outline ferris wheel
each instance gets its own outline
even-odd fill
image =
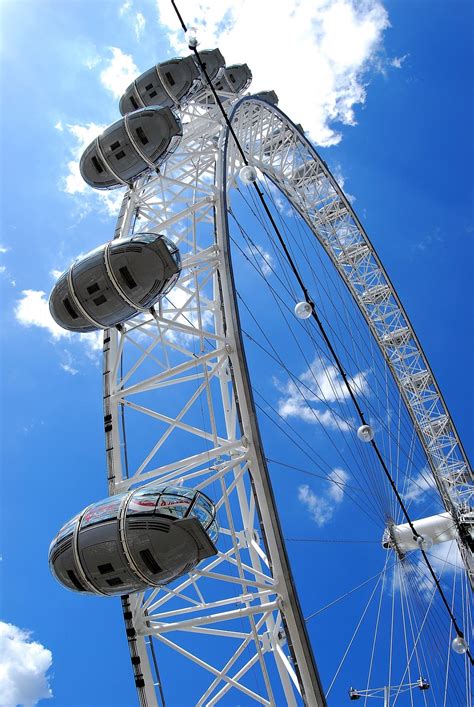
[[[160,63],[134,81],[120,101],[121,119],[89,146],[81,161],[82,175],[95,188],[126,188],[113,240],[81,258],[59,279],[51,298],[51,310],[58,323],[76,332],[103,328],[104,423],[109,497],[86,508],[62,528],[50,547],[52,572],[71,590],[120,596],[134,679],[140,705],[178,704],[179,682],[185,680],[193,704],[339,705],[351,700],[382,698],[385,705],[423,704],[470,705],[471,616],[469,599],[474,582],[472,472],[437,383],[398,296],[351,205],[301,129],[278,108],[275,92],[247,95],[251,74],[246,64],[227,67],[219,50],[197,51],[195,37],[189,36],[191,56]],[[313,548],[304,547],[315,611],[307,612],[307,596],[299,597],[288,554],[298,522],[287,488],[298,478],[300,499],[318,521],[345,497],[354,516],[342,522],[348,541],[331,547],[329,566]],[[357,552],[348,528],[357,534],[359,513],[372,532],[370,549]],[[334,614],[357,596],[357,612],[348,615],[347,630],[333,634]],[[303,479],[323,477],[329,491],[318,498]],[[266,380],[255,380],[252,369],[272,371],[274,397]],[[378,572],[363,571],[364,556],[369,555]],[[162,669],[172,654],[174,678]],[[311,426],[312,438],[302,432],[301,422]],[[252,294],[241,284],[251,282]]]

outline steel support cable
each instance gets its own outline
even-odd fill
[[[410,604],[408,598],[408,593],[406,593],[406,606],[410,628],[411,634],[411,645],[413,646],[408,662],[409,664],[412,660],[414,654],[419,676],[421,677],[425,671],[422,670],[418,653],[416,649],[417,643],[415,637],[415,630],[413,618],[411,609]],[[401,580],[404,584],[405,580],[402,573],[400,573]],[[426,705],[426,699],[424,695],[424,700]]]
[[[277,297],[280,302],[289,310],[289,307],[283,301],[276,291],[272,287],[266,278],[261,271],[255,264],[251,263],[256,270],[260,275],[267,285],[271,291],[274,297]],[[380,476],[377,474],[373,479],[373,481],[378,488],[380,485]],[[245,238],[245,231],[239,223],[233,213],[231,214],[236,222]],[[237,248],[239,249],[244,257],[251,262],[247,257],[238,244],[232,239]],[[415,480],[411,479],[412,483],[422,489],[419,485]],[[314,345],[315,345],[314,339],[312,338],[311,334],[309,334],[312,340]],[[302,352],[301,347],[299,347],[301,352],[304,358],[304,353]],[[423,463],[425,463],[427,459],[423,458]],[[383,500],[380,505],[384,506]],[[252,245],[256,246],[252,241]],[[271,269],[271,264],[268,264]],[[383,491],[380,492],[384,495]],[[309,406],[310,410],[312,408]]]
[[[327,437],[337,453],[341,455],[341,450],[336,447],[332,439],[322,423],[320,421],[316,413],[305,396],[301,391],[295,381],[296,380],[313,393],[298,377],[293,375],[284,365],[283,363],[278,364],[284,369],[292,380],[300,395],[306,404],[308,409],[312,412],[316,420],[320,425],[324,433]],[[364,467],[357,467],[361,470],[367,488],[365,490],[358,477],[355,477],[360,491],[365,497],[371,497],[374,490],[374,488],[370,486],[370,478],[368,477],[368,473],[364,473]],[[278,363],[278,360],[276,359],[258,342],[244,330],[242,328],[242,332],[247,338],[258,346],[270,357]],[[381,498],[378,498],[378,501],[382,518],[384,517],[384,506]],[[344,463],[347,465],[347,461],[342,458]],[[338,426],[339,431],[342,432],[339,426]],[[331,412],[334,413],[334,412],[331,408]]]
[[[394,623],[395,609],[395,593],[394,589],[395,581],[395,574],[397,570],[400,571],[400,561],[396,565],[392,574],[392,589],[391,608],[390,631],[390,640],[389,659],[388,663],[389,667],[388,676],[388,686],[390,690],[390,687],[392,678],[393,652]]]
[[[395,566],[396,562],[395,560],[392,564],[388,564],[388,566],[383,568],[381,571],[373,575],[359,584],[355,587],[341,595],[323,607],[314,612],[308,616],[305,620],[306,622],[320,614],[324,611],[338,603],[364,586],[373,580],[379,578],[388,570]]]
[[[446,646],[440,627],[446,614],[433,600],[439,595],[433,583],[429,589],[425,586],[424,591],[431,591],[431,600],[420,630],[420,635],[422,628],[429,650],[429,658],[425,653],[423,641],[419,640],[420,651],[428,673],[428,665],[432,665],[431,681],[434,685],[438,680],[438,663],[445,664],[444,658]],[[411,590],[407,595],[408,599],[412,604],[413,615],[417,614],[420,620],[424,610],[421,601],[420,582],[422,589],[427,577],[425,572],[421,572],[421,567],[416,564],[409,564],[414,572],[407,571],[407,567],[403,567],[405,580],[410,586]],[[454,664],[454,674],[451,683],[451,688],[458,696],[457,704],[462,704],[462,696],[460,687],[461,681],[460,673],[461,669],[457,660]],[[452,621],[449,625],[452,629]]]
[[[291,328],[288,324],[286,318],[285,321],[294,339],[296,344],[308,367],[312,374],[316,384],[319,388],[319,384],[309,363],[306,358],[305,354],[300,345]],[[280,297],[276,297],[276,294],[271,287],[266,279],[264,278],[267,285],[271,291],[278,308],[279,308],[282,315],[284,318],[284,315],[278,300],[282,301]],[[243,332],[246,336],[267,353],[270,357],[272,355],[258,342],[246,332]],[[274,351],[275,351],[273,346],[252,314],[251,315],[258,327],[265,337]],[[300,395],[305,401],[307,405],[309,410],[311,410],[316,417],[312,407],[311,407],[303,394],[299,391]],[[280,358],[280,363],[285,369],[288,375],[292,376],[292,375],[284,364]],[[328,437],[330,442],[334,447],[334,443],[328,435],[327,431],[322,426],[325,433]],[[350,451],[356,465],[357,467],[358,465],[357,459],[354,457],[351,447]],[[241,296],[237,293],[243,303],[250,312],[248,306]],[[256,269],[263,278],[263,274],[255,264],[252,264]],[[314,394],[319,400],[319,396],[312,391],[312,390],[308,388],[313,396]],[[245,257],[247,257],[240,248],[237,243],[236,245]],[[345,417],[343,418],[343,422],[350,425]],[[338,423],[338,428],[341,433],[342,431]],[[334,415],[336,412],[329,408]],[[381,500],[381,507],[383,511],[383,504]],[[298,380],[301,380],[296,376],[294,377]],[[286,308],[286,304],[282,302],[282,303]],[[363,473],[363,468],[359,467],[362,471]],[[340,454],[340,450],[337,450],[339,454]],[[234,243],[236,242],[232,239]],[[336,415],[339,417],[339,414]],[[314,344],[316,346],[315,341]],[[319,418],[317,421],[319,422]]]
[[[367,478],[367,482],[371,491],[369,495],[372,495],[375,488],[379,497],[380,508],[383,516],[385,506],[384,499],[383,501],[384,493],[380,479],[380,475],[372,473],[373,472],[372,465],[367,465],[364,472],[364,466],[359,466],[358,460],[355,458],[351,446],[349,449],[356,465]],[[266,283],[272,293],[272,295],[282,315],[285,319],[288,328],[292,335],[299,350],[305,361],[309,371],[311,372],[316,384],[319,388],[319,385],[311,366],[307,360],[305,355],[291,327],[286,319],[279,303],[281,299],[278,295],[278,299],[273,289],[264,276],[260,268],[256,264],[255,267]],[[298,391],[305,402],[308,408],[319,423],[320,422],[314,410],[303,395],[300,390]],[[321,365],[326,372],[327,379],[330,380],[329,374],[327,372],[326,366],[319,353]],[[321,424],[324,432],[334,447],[334,443],[323,425]],[[332,385],[335,398],[337,399],[338,393]],[[319,350],[313,338],[311,337],[316,350]],[[267,339],[268,339],[257,322],[257,325]],[[244,300],[240,297],[247,309],[249,309]],[[344,418],[344,423],[349,424],[346,417]],[[342,432],[340,427],[336,420],[339,431]],[[236,220],[237,225],[241,228],[240,223]],[[335,412],[330,407],[331,413]],[[269,342],[273,349],[275,349],[270,342]],[[369,475],[370,477],[371,485],[369,482]],[[287,304],[283,304],[286,308]],[[255,318],[251,315],[255,322]],[[336,451],[340,454],[340,450]],[[250,335],[246,334],[251,339]],[[232,239],[234,243],[236,242]]]
[[[268,462],[276,464],[280,466],[286,467],[297,471],[311,475],[336,484],[339,485],[339,482],[335,482],[334,480],[328,478],[327,476],[319,475],[309,471],[306,469],[285,463],[281,461],[272,459],[266,456]],[[359,487],[357,488],[351,485],[346,483],[345,486],[346,489],[350,489],[355,491],[364,490]],[[375,540],[373,541],[369,541],[377,544],[380,542]]]
[[[312,249],[316,254],[323,269],[323,271],[327,280],[328,272],[326,267],[322,262],[321,256],[318,249],[316,248],[314,240],[312,238],[310,242]],[[343,304],[345,312],[347,309],[344,300],[340,292],[341,284],[340,277],[338,280],[339,286],[339,290],[336,290]],[[379,421],[386,430],[389,437],[393,436],[390,430],[385,424],[382,417],[379,415]],[[306,258],[310,269],[317,286],[317,280],[309,258],[307,256]],[[372,361],[375,362],[373,351],[373,342],[371,338],[370,340],[372,355]],[[399,389],[395,388],[396,392],[398,396],[397,400],[399,405],[401,400]],[[298,219],[296,223],[301,236],[300,220]],[[339,318],[338,308],[334,307],[337,321]],[[348,352],[344,344],[338,336],[340,343],[346,351],[347,354]],[[322,284],[321,285],[327,297],[329,294]],[[331,322],[326,322],[331,330],[335,333],[330,323]],[[274,203],[271,191],[271,188],[268,192],[270,197]],[[364,352],[358,347],[362,356],[365,358]],[[423,465],[427,464],[424,456],[422,460]],[[385,376],[387,366],[384,360],[384,366]],[[365,400],[369,406],[371,405],[370,401]],[[406,426],[408,421],[404,418],[405,422],[404,427]],[[419,454],[419,450],[417,446],[415,451]],[[380,366],[376,363],[376,367],[380,370]],[[280,218],[280,220],[285,226],[285,222]],[[378,379],[376,378],[377,387],[378,385]],[[397,450],[399,450],[400,446],[397,446]],[[354,338],[352,340],[355,346]],[[378,395],[375,396],[379,399]]]
[[[433,668],[432,677],[433,682],[437,682],[438,677],[438,664],[444,664],[446,643],[442,634],[441,626],[446,615],[443,609],[433,600],[430,604],[430,611],[424,626],[424,633],[429,650],[429,660],[425,653],[424,642],[420,640],[420,649],[425,665],[431,664]],[[421,569],[425,566],[410,562],[411,572],[404,566],[405,579],[412,589],[407,595],[413,606],[413,612],[421,618],[424,608],[421,601],[422,592],[431,591],[434,599],[439,596],[434,585],[426,586],[427,574]],[[454,661],[452,690],[459,694],[458,704],[462,703],[460,686],[462,680],[461,673],[461,667],[458,661]]]
[[[270,269],[280,283],[285,289],[288,294],[288,290],[275,270],[272,265],[261,251],[238,221],[232,211],[230,209],[229,212],[234,219],[245,240],[248,240],[253,248],[257,250],[269,269]],[[252,264],[262,278],[273,293],[278,294],[271,286],[264,274],[256,265]],[[279,295],[277,295],[279,300],[280,300],[287,310],[292,312],[291,308],[283,301]],[[314,344],[314,339],[310,330],[304,329]],[[335,394],[336,392],[331,380],[330,382]],[[265,224],[262,221],[261,224],[264,228],[266,230]],[[267,230],[267,235],[271,238],[270,234]],[[233,238],[232,241],[239,247]],[[339,339],[340,343],[344,346],[343,342]],[[245,254],[241,251],[245,258]],[[248,250],[251,250],[250,245]]]
[[[336,680],[339,673],[342,668],[346,658],[358,633],[360,627],[363,621],[382,578],[382,588],[383,586],[383,580],[387,569],[388,559],[388,555],[385,562],[384,570],[380,574],[373,590],[368,600],[361,616],[348,645],[343,655],[336,671],[326,693],[326,697],[328,697]]]
[[[285,287],[279,276],[274,269],[272,265],[259,250],[257,246],[239,223],[231,210],[228,210],[236,222],[244,238],[249,240],[253,248],[257,249],[262,258],[280,283]],[[344,343],[337,334],[329,321],[325,321],[328,327],[336,337],[339,343],[348,355],[350,359],[354,362],[354,360],[351,356]],[[271,235],[266,225],[257,214],[253,210],[249,202],[244,199],[254,215],[257,218],[272,242],[273,242]],[[390,430],[380,416],[379,421],[389,436],[390,434]],[[426,457],[422,457],[417,447],[418,456],[420,456],[420,460],[425,466],[426,462]],[[310,331],[305,326],[304,329],[314,344],[314,340]],[[266,277],[260,272],[259,273],[269,287],[271,287]],[[372,403],[367,399],[365,399],[366,405],[372,410]],[[405,427],[407,428],[407,432],[412,429],[407,427],[408,421],[405,418]],[[376,362],[376,368],[381,372],[380,366]],[[399,401],[399,389],[395,388],[398,393],[397,402]],[[285,302],[285,306],[290,312],[290,309]],[[325,289],[325,293],[328,297],[330,295]],[[372,362],[375,362],[374,356],[372,354]],[[371,363],[363,357],[368,365]],[[359,349],[361,355],[364,355],[362,350]],[[378,400],[378,395],[375,396]],[[377,411],[373,410],[374,414]],[[239,190],[241,194],[243,193]],[[235,240],[233,240],[234,244]],[[362,390],[361,393],[363,395]],[[372,340],[371,345],[372,347]]]
[[[259,342],[247,332],[242,329],[243,334],[251,341],[262,350],[284,370],[292,381],[301,397],[328,439],[329,443],[333,446],[336,452],[340,455],[343,462],[347,465],[347,460],[342,457],[341,451],[335,444],[324,425],[319,418],[315,409],[311,406],[309,401],[300,388],[300,385],[307,389],[311,395],[316,397],[319,401],[326,405],[331,412],[335,417],[340,418],[343,424],[349,424],[346,419],[336,411],[332,409],[327,401],[319,396],[297,376],[288,369],[261,327],[253,315],[250,308],[240,294],[236,293],[261,332],[274,352],[274,356]],[[367,478],[367,491],[373,490],[369,483],[369,468],[364,473],[364,468],[359,467],[362,472]],[[343,431],[336,419],[337,428],[341,434]],[[382,515],[383,513],[383,501],[379,498]],[[351,454],[357,466],[357,460],[354,456],[351,447],[350,449]],[[362,485],[358,482],[361,492],[365,493]],[[303,352],[301,352],[307,363]],[[316,378],[314,382],[318,385]]]
[[[411,668],[410,670],[411,657],[408,656],[408,639],[407,622],[405,616],[405,602],[407,607],[407,615],[408,613],[408,603],[406,597],[406,592],[400,567],[398,569],[398,573],[400,585],[400,604],[402,616],[404,644],[406,660],[406,666],[404,675],[408,673],[408,683],[412,685]],[[401,688],[401,684],[404,678],[402,678],[394,699],[393,704],[396,704]],[[412,690],[410,687],[410,699],[411,707],[413,707],[413,697]],[[419,665],[418,668],[418,673],[421,677],[422,674]],[[413,632],[412,630],[411,640],[413,640]]]
[[[438,661],[442,661],[445,665],[444,657],[446,648],[445,642],[439,640],[439,629],[436,634],[433,627],[439,628],[441,619],[434,600],[438,594],[433,584],[430,590],[431,595],[428,607],[425,609],[419,600],[419,592],[416,591],[416,583],[414,586],[414,579],[407,573],[405,567],[404,574],[405,581],[410,585],[411,591],[407,592],[407,596],[408,602],[413,604],[411,610],[414,616],[419,615],[419,626],[417,639],[412,653],[419,648],[422,656],[426,674],[431,684],[437,684],[438,680]],[[459,689],[460,682],[457,678],[457,685],[454,677],[451,683],[451,689],[459,695],[456,704],[462,704],[462,698]],[[429,646],[428,656],[425,654],[424,643]],[[450,622],[450,631],[454,628]],[[421,641],[422,636],[425,636],[425,641]],[[457,672],[461,669],[456,664]],[[445,616],[444,610],[442,613]]]
[[[291,311],[286,302],[285,303],[277,292],[271,285],[263,274],[261,270],[255,263],[252,263],[248,257],[240,247],[236,241],[231,237],[232,241],[240,251],[244,258],[246,258],[266,283],[272,294],[281,304],[284,307],[289,311]],[[241,232],[246,240],[246,233],[245,231],[232,212],[230,212],[237,224]],[[380,485],[380,475],[373,476],[372,479],[377,487],[381,486]],[[306,362],[310,371],[311,369],[299,344],[296,342],[300,351]],[[414,479],[410,479],[411,483],[416,486],[423,490],[421,486]],[[316,343],[310,332],[307,332],[316,347]],[[423,463],[425,463],[427,459],[423,458]],[[277,278],[281,283],[281,281],[277,274]],[[256,344],[262,346],[254,340],[253,340]],[[336,412],[331,409],[332,414]],[[384,506],[383,502],[381,500],[381,505]],[[408,459],[409,464],[410,463],[411,459]],[[348,424],[347,420],[344,418],[347,424]],[[413,445],[410,444],[413,450]],[[253,246],[255,244],[251,241]],[[271,268],[270,264],[267,265]],[[251,338],[248,334],[246,335]],[[311,409],[311,406],[308,407]],[[384,495],[382,490],[381,494],[382,493]]]
[[[337,481],[324,474],[317,474],[301,467],[286,464],[282,462],[274,460],[268,457],[265,458],[267,462],[276,464],[280,466],[287,467],[305,474],[332,484],[340,488],[342,484],[342,481]],[[351,496],[350,492],[352,491],[357,495],[359,491],[364,491],[359,487],[355,487],[350,484],[344,483],[344,489],[346,493],[349,489],[348,497],[357,505],[357,501]],[[367,540],[364,542],[371,542],[369,543],[379,544],[379,541],[375,540],[371,541]],[[259,395],[258,391],[254,391]]]
[[[255,182],[254,187],[275,231],[293,272],[304,295],[305,301],[312,307],[312,316],[317,325],[334,360],[358,414],[362,424],[367,425],[365,416],[353,391],[345,371],[340,362],[339,358],[328,337],[307,289],[292,259],[288,249],[281,235],[260,189]],[[406,519],[415,538],[422,538],[415,528],[386,464],[374,439],[369,442],[376,455]],[[463,634],[451,609],[438,579],[424,549],[420,545],[420,551],[438,590],[458,636],[464,638]],[[467,653],[472,665],[474,660],[469,648],[467,648]]]
[[[348,378],[327,335],[306,287],[293,261],[271,212],[257,183],[254,181],[254,188],[275,232],[292,270],[304,295],[306,302],[312,307],[312,315],[336,363],[356,410],[363,425],[368,424],[349,383]],[[245,165],[249,164],[247,159],[219,97],[210,79],[205,66],[200,57],[196,46],[190,46],[194,53],[199,66],[205,78],[223,117],[225,122]],[[407,510],[375,441],[371,440],[370,442],[402,510],[415,538],[421,537],[414,527]],[[420,546],[420,551],[438,590],[458,636],[464,639],[464,635],[458,624],[446,598],[443,590],[424,549]],[[176,5],[175,0],[171,1],[185,34],[188,31]],[[474,659],[468,646],[466,652],[472,665],[474,663]]]
[[[403,584],[400,593],[400,603],[402,618],[403,634],[404,640],[404,644],[406,659],[406,669],[408,677],[408,682],[411,686],[412,682],[410,666],[410,661],[408,657],[408,644],[406,623],[405,612],[405,602],[406,598],[405,593],[405,588]],[[401,688],[399,684],[399,686],[392,705],[395,705],[397,700],[400,693]],[[411,707],[413,707],[413,698],[412,689],[410,686],[409,690],[410,696],[410,701]],[[399,584],[402,584],[401,579]]]
[[[419,644],[425,668],[425,672],[428,677],[430,673],[423,647],[423,642],[420,640],[425,633],[425,627],[429,627],[429,623],[428,618],[432,609],[437,592],[435,587],[432,587],[429,602],[427,608],[419,606],[420,611],[416,612],[414,604],[410,610],[410,603],[414,597],[418,595],[418,588],[411,586],[411,591],[406,593],[410,616],[413,615],[413,621],[416,621],[416,614],[419,613],[419,624],[417,628],[417,633],[411,655],[418,652],[418,646]],[[404,568],[404,579],[411,584],[409,576]],[[431,638],[432,631],[428,629],[427,630]],[[417,664],[420,666],[419,658],[417,656]],[[430,649],[430,657],[433,657],[433,653]],[[462,704],[461,697],[457,704]],[[450,623],[450,631],[453,628],[452,623]],[[435,669],[434,676],[436,678],[437,672]],[[433,647],[437,644],[433,642]],[[436,668],[435,664],[433,667]]]
[[[380,595],[378,605],[376,618],[376,622],[373,640],[367,680],[367,691],[369,688],[371,675],[372,673],[373,664],[378,634],[380,618],[382,603],[384,594],[384,590],[386,574],[386,565],[384,569]]]
[[[312,407],[304,394],[298,386],[298,384],[294,381],[299,380],[296,376],[293,377],[292,373],[282,364],[280,364],[287,373],[289,377],[293,379],[293,383],[297,389],[304,402],[313,415],[315,419],[320,425],[325,435],[327,436],[330,443],[334,448],[337,454],[341,455],[344,464],[347,466],[346,460],[342,457],[340,449],[336,446],[331,437],[319,419],[316,411]],[[361,472],[368,489],[365,489],[357,476],[355,477],[360,491],[365,497],[369,497],[372,494],[369,492],[375,490],[370,485],[370,480],[362,467],[358,467]],[[273,359],[272,355],[266,351],[264,347],[246,332],[242,330],[243,334],[251,341],[261,348]],[[380,498],[378,500],[380,507],[380,511],[382,518],[384,517],[383,504]],[[339,431],[342,432],[339,426],[338,424]],[[331,472],[333,472],[334,468],[331,468]],[[288,424],[287,420],[283,418]]]
[[[314,458],[312,455],[315,454],[314,450],[308,445],[309,448],[312,454],[307,452],[304,448],[295,441],[294,437],[284,430],[269,414],[262,406],[255,402],[257,408],[293,443],[312,463],[315,463]],[[254,392],[262,399],[266,406],[272,410],[290,429],[295,437],[299,437],[303,443],[307,445],[306,441],[290,423],[284,419],[256,388],[253,388]],[[354,499],[352,499],[353,501],[366,516],[378,526],[380,523],[380,519],[375,515],[373,515],[371,510],[361,505]],[[321,458],[322,462],[328,466],[330,466],[319,455],[315,455]]]

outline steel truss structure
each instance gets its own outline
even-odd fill
[[[104,416],[109,494],[117,494],[149,481],[200,488],[216,503],[221,524],[218,554],[167,587],[123,598],[124,615],[140,705],[158,705],[160,687],[156,678],[154,644],[167,647],[202,670],[197,671],[195,705],[212,705],[229,695],[242,695],[264,705],[326,704],[295,591],[262,448],[240,331],[228,237],[228,197],[243,162],[210,91],[180,109],[184,132],[181,143],[157,173],[141,179],[125,194],[115,233],[117,239],[138,232],[163,233],[179,246],[184,267],[176,288],[153,310],[104,333]],[[472,472],[428,363],[386,273],[346,198],[302,132],[276,107],[257,97],[238,97],[221,92],[221,98],[249,163],[261,170],[286,195],[319,240],[354,297],[397,382],[426,453],[443,502],[461,526],[472,496]],[[467,566],[474,569],[467,548],[459,542]]]

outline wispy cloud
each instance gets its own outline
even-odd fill
[[[437,246],[444,241],[439,228],[431,233],[426,234],[419,240],[411,246],[412,250],[419,251],[423,252],[436,246]]]
[[[314,522],[321,527],[330,521],[333,517],[335,512],[342,502],[344,497],[345,485],[350,476],[342,469],[336,468],[328,475],[331,483],[326,490],[319,494],[315,493],[308,484],[298,486],[298,500],[305,506]]]
[[[437,488],[431,471],[426,467],[415,476],[414,476],[407,481],[406,486],[402,494],[403,500],[406,502],[411,502],[415,504],[418,504],[425,501],[427,493]]]
[[[197,4],[192,0],[181,0],[180,11],[188,26],[197,26],[202,47],[219,46],[229,64],[247,62],[253,73],[252,90],[274,89],[280,97],[280,106],[295,118],[318,144],[328,146],[339,142],[342,137],[335,124],[355,125],[355,106],[364,103],[370,71],[376,69],[384,32],[389,26],[388,14],[380,1],[372,0],[356,3],[351,0],[293,0],[285,3],[262,0],[256,3],[252,0],[205,0]],[[169,0],[156,0],[161,22],[168,30],[170,43],[175,50],[186,54],[187,48],[175,13]]]
[[[26,707],[32,707],[37,704],[39,700],[51,698],[53,694],[49,683],[47,673],[52,664],[52,653],[40,643],[31,640],[31,633],[8,623],[0,622],[0,694],[1,704],[5,707],[15,707],[15,705],[22,705]]]
[[[107,62],[105,67],[100,73],[100,81],[105,88],[112,93],[115,98],[119,98],[131,82],[141,73],[135,64],[132,56],[124,53],[118,47],[110,47],[109,50],[113,56]]]
[[[0,276],[7,279],[12,287],[16,287],[16,282],[12,278],[8,269],[6,265],[0,262]],[[8,247],[0,244],[0,255],[4,255],[12,250]]]
[[[273,265],[274,263],[272,255],[261,246],[257,244],[249,244],[245,249],[248,255],[250,255],[252,262],[255,262],[257,266],[261,271],[263,275],[268,276],[272,271]]]
[[[409,54],[406,54],[399,57],[395,57],[390,61],[390,65],[394,68],[399,69],[401,69],[403,64],[409,56]]]
[[[278,400],[278,412],[285,418],[293,417],[312,424],[319,423],[330,429],[338,429],[342,431],[348,431],[351,427],[345,420],[334,414],[332,410],[327,408],[328,404],[337,403],[345,400],[349,397],[349,393],[336,367],[329,364],[323,366],[320,360],[316,357],[308,369],[299,376],[301,383],[296,384],[291,380],[284,384],[275,379],[273,384],[285,395]],[[348,380],[350,385],[357,394],[368,394],[369,390],[367,378],[367,372],[359,372]],[[315,405],[327,404],[324,409]]]
[[[415,585],[417,589],[425,598],[429,598],[436,590],[436,586],[426,563],[417,550],[408,554],[407,560],[393,568],[392,591],[397,592],[405,588],[405,584],[411,586]],[[442,583],[448,584],[456,570],[464,566],[456,541],[452,540],[434,545],[427,553],[431,565]]]

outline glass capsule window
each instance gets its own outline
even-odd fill
[[[122,495],[110,497],[94,504],[87,509],[82,518],[81,525],[81,529],[85,527],[117,517],[120,504],[123,498],[123,493]]]
[[[137,489],[132,494],[128,505],[127,514],[153,513],[179,519],[190,517],[194,517],[198,519],[205,530],[213,541],[217,539],[219,530],[216,518],[215,506],[206,495],[191,488],[175,486],[162,486],[154,485]]]
[[[143,487],[134,491],[128,503],[127,514],[132,515],[142,513],[146,513],[150,514],[154,512],[159,494],[157,492],[156,487]]]
[[[163,493],[159,499],[156,508],[156,513],[171,516],[175,518],[181,518],[185,517],[192,502],[192,500],[182,495],[176,495],[168,493]]]

